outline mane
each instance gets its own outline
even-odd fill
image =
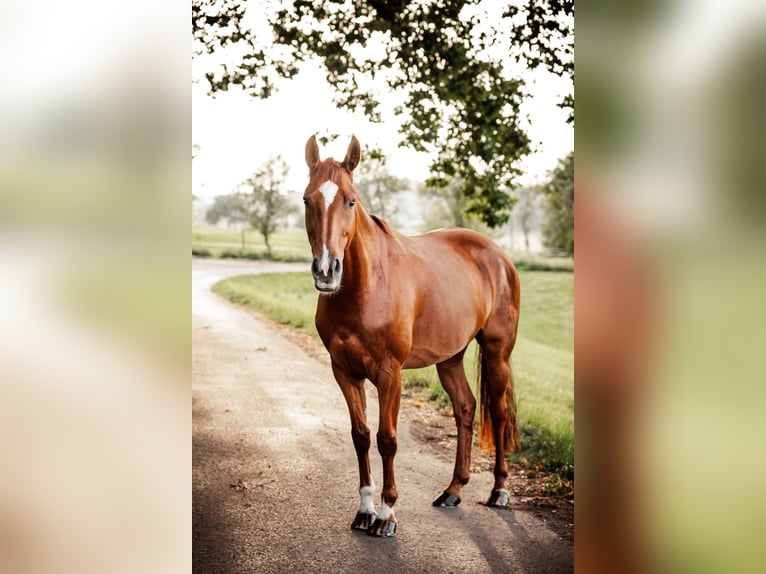
[[[381,230],[386,234],[393,237],[394,235],[393,231],[389,224],[384,220],[375,215],[369,213],[369,210],[368,213],[372,219]]]

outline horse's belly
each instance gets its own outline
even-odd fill
[[[430,349],[413,349],[403,364],[403,368],[408,369],[414,369],[427,367],[444,361],[455,355],[465,347],[470,339],[468,339],[465,343],[448,347],[444,347],[441,351]]]
[[[464,349],[485,323],[489,304],[484,291],[481,276],[466,274],[455,277],[447,284],[434,281],[423,301],[422,306],[412,325],[412,341],[411,350],[403,367],[408,368],[419,368],[446,361]]]
[[[442,358],[438,355],[414,352],[409,355],[402,368],[407,369],[415,369],[427,367],[445,360],[450,357]]]

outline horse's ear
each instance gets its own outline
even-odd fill
[[[320,161],[318,144],[317,143],[316,136],[312,135],[308,140],[306,144],[305,152],[305,156],[306,162],[309,168],[312,169],[316,167]]]
[[[356,168],[360,160],[361,149],[360,144],[356,137],[352,136],[345,158],[342,165],[350,174]]]

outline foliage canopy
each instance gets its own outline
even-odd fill
[[[361,110],[373,121],[381,121],[378,98],[370,80],[382,76],[389,90],[403,94],[406,102],[395,111],[401,118],[400,131],[404,144],[416,150],[434,153],[429,184],[444,186],[457,179],[468,204],[467,209],[492,227],[505,223],[514,200],[509,192],[518,173],[517,161],[530,152],[530,141],[523,127],[519,109],[524,97],[523,81],[509,70],[513,60],[533,69],[542,65],[555,74],[574,77],[572,24],[574,8],[573,0],[532,0],[521,3],[506,1],[491,4],[499,10],[490,18],[488,5],[478,0],[285,0],[267,17],[272,37],[266,41],[247,25],[247,3],[241,0],[192,0],[193,37],[198,55],[226,52],[234,55],[236,62],[220,64],[205,75],[212,94],[237,86],[255,97],[266,98],[272,95],[277,77],[291,78],[299,72],[301,63],[318,57],[336,94],[336,104],[351,110]],[[574,102],[570,94],[561,105],[571,110]]]

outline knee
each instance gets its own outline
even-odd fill
[[[471,397],[460,405],[458,411],[455,411],[460,413],[461,419],[472,425],[474,419],[476,407],[476,402],[472,395]]]
[[[500,422],[504,424],[508,417],[508,408],[506,403],[503,399],[503,401],[499,401],[495,404],[491,406],[491,414]]]
[[[352,439],[354,446],[357,451],[368,451],[370,447],[371,442],[370,437],[370,433],[369,428],[365,427],[358,428],[352,428]]]
[[[387,432],[378,432],[377,437],[377,444],[379,452],[383,456],[392,456],[396,453],[397,447],[397,439],[396,432],[392,430]]]
[[[476,407],[476,400],[471,396],[470,399],[463,400],[456,404],[453,404],[454,413],[457,425],[472,429],[473,425]]]

